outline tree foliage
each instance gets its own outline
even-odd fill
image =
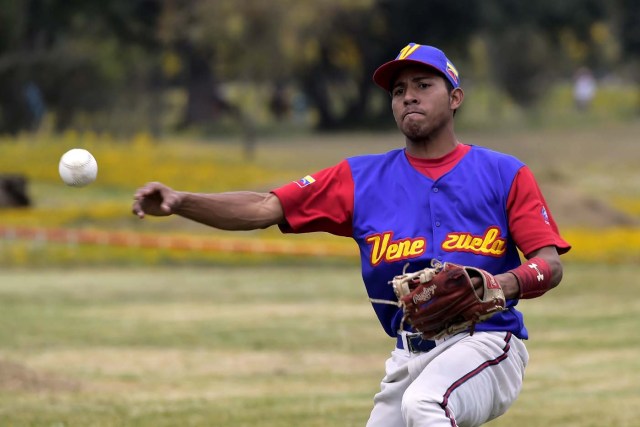
[[[462,77],[475,82],[487,79],[523,107],[534,107],[548,85],[584,64],[596,69],[638,57],[640,50],[640,8],[634,0],[581,0],[521,2],[509,0],[469,0],[454,2],[443,0],[281,0],[270,2],[259,0],[27,0],[20,2],[0,0],[0,132],[16,132],[37,126],[43,108],[53,113],[58,131],[75,125],[80,114],[99,114],[125,106],[131,108],[142,103],[149,105],[148,114],[157,118],[161,95],[171,88],[184,92],[187,98],[179,125],[185,127],[213,122],[226,113],[239,119],[248,115],[246,101],[230,101],[222,89],[229,83],[242,82],[277,88],[294,87],[303,94],[317,114],[319,129],[335,129],[384,123],[389,114],[383,94],[371,84],[371,75],[378,65],[393,58],[402,47],[410,42],[436,45],[444,49],[458,64],[463,64]],[[486,70],[476,69],[479,57]]]

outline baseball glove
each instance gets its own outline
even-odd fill
[[[461,266],[453,263],[434,263],[434,267],[425,269],[412,273],[405,273],[395,277],[391,283],[404,313],[404,320],[412,326],[415,331],[421,333],[425,339],[437,339],[469,329],[472,335],[476,324],[505,309],[505,298],[501,287],[491,274],[478,268]],[[480,280],[474,287],[472,280],[475,276]]]

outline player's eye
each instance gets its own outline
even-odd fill
[[[400,87],[397,87],[393,89],[391,93],[393,97],[402,95],[404,92],[404,88]]]

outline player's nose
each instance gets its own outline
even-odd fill
[[[406,90],[404,94],[404,97],[403,101],[405,105],[414,104],[419,102],[417,96],[416,97],[412,90]]]
[[[419,102],[417,98],[415,97],[408,98],[410,97],[405,97],[404,102],[405,105],[417,104]]]

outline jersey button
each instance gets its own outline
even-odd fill
[[[436,187],[434,187],[433,190],[434,193],[436,193],[440,190]]]
[[[438,221],[436,221],[435,224],[436,227],[440,227],[441,223]]]

